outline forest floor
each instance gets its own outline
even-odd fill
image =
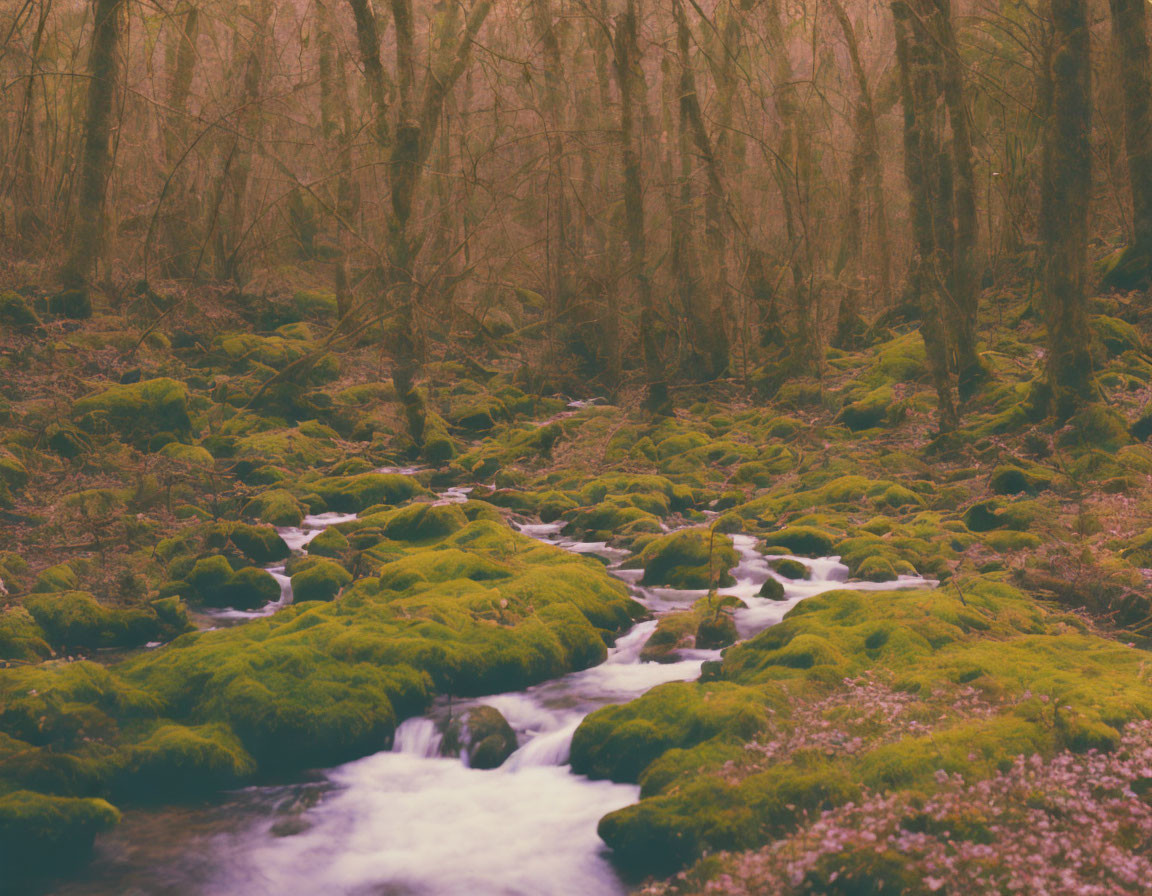
[[[734,532],[753,535],[768,556],[841,557],[853,578],[879,583],[919,574],[937,587],[875,592],[835,591],[803,601],[779,624],[732,648],[696,682],[663,685],[638,700],[591,714],[573,741],[573,771],[642,785],[640,802],[603,819],[599,833],[651,893],[1142,892],[1152,850],[1152,450],[1145,443],[1152,368],[1141,334],[1152,311],[1139,295],[1097,298],[1092,339],[1102,400],[1057,431],[1029,411],[1030,384],[1043,373],[1042,330],[1019,295],[988,296],[982,330],[989,383],[966,405],[960,434],[938,440],[921,337],[911,324],[876,331],[860,351],[829,351],[822,377],[793,379],[768,398],[739,380],[675,391],[676,414],[652,419],[629,388],[610,401],[572,403],[546,375],[517,361],[516,335],[482,331],[469,361],[427,364],[428,440],[413,449],[374,333],[339,351],[324,351],[336,304],[323,290],[244,301],[205,289],[158,319],[146,297],[125,295],[82,322],[52,317],[36,294],[0,293],[0,862],[31,877],[86,849],[128,807],[340,762],[381,749],[402,719],[420,713],[437,694],[494,694],[594,664],[643,611],[600,563],[523,537],[510,519],[564,520],[571,536],[627,549],[647,584],[694,588],[723,585]],[[658,660],[697,642],[733,642],[730,606],[712,601],[662,621],[649,655]],[[311,543],[307,557],[293,555],[277,531],[323,512],[349,515]],[[280,598],[274,563],[291,579],[296,602],[272,614],[208,632],[224,607],[261,611]],[[476,486],[460,505],[434,503],[431,489]],[[804,563],[779,563],[780,576],[804,576]]]

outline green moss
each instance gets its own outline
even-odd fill
[[[776,579],[769,577],[764,583],[758,592],[758,596],[764,598],[777,601],[787,600],[783,584]]]
[[[287,527],[299,527],[306,513],[300,503],[292,493],[282,489],[272,489],[259,494],[245,505],[243,511],[245,516],[276,526]]]
[[[50,656],[52,652],[43,630],[25,607],[8,607],[0,611],[0,660],[27,662],[38,662]]]
[[[789,558],[781,558],[770,561],[769,565],[775,571],[784,578],[794,580],[800,580],[807,579],[810,574],[808,567],[800,561]]]
[[[160,378],[129,385],[116,385],[94,395],[77,400],[73,406],[73,415],[85,429],[91,432],[107,430],[137,444],[145,444],[158,433],[171,433],[177,436],[188,435],[191,429],[188,407],[189,397],[185,385],[171,378]]]
[[[734,582],[729,570],[737,565],[739,558],[728,536],[706,530],[691,529],[656,538],[645,546],[638,559],[644,569],[643,584],[689,589],[726,587]]]
[[[292,577],[293,599],[298,602],[313,601],[332,601],[344,587],[351,583],[353,577],[342,566],[329,560],[320,559]]]
[[[468,520],[464,513],[458,506],[421,503],[414,503],[388,515],[383,524],[383,535],[389,539],[404,541],[424,541],[441,538],[453,534],[467,526]]]
[[[822,530],[807,526],[791,526],[767,534],[764,540],[772,545],[786,548],[792,553],[799,556],[814,557],[829,556],[834,542],[832,536]]]
[[[290,556],[291,551],[275,529],[271,525],[257,526],[241,523],[226,523],[220,525],[213,537],[209,539],[209,546],[222,549],[229,543],[254,564],[266,565],[281,561]]]
[[[381,504],[397,504],[428,493],[413,477],[395,474],[368,473],[356,476],[321,479],[309,484],[312,490],[321,497],[332,511],[347,513],[357,513],[371,506]]]
[[[79,579],[72,567],[66,564],[58,564],[42,571],[37,577],[31,589],[32,593],[44,593],[79,590]]]
[[[6,486],[13,491],[20,491],[27,485],[29,474],[23,463],[10,452],[0,446],[0,487]]]
[[[1041,468],[1037,467],[1026,469],[1016,465],[1000,465],[994,470],[989,484],[992,491],[999,495],[1036,494],[1050,487],[1052,482],[1052,475]]]
[[[891,410],[895,400],[891,388],[881,388],[870,393],[864,397],[846,404],[835,419],[853,431],[868,430],[889,422]]]
[[[47,640],[55,646],[62,649],[124,647],[138,646],[158,638],[162,629],[155,612],[132,609],[116,609],[103,606],[90,593],[78,591],[64,591],[30,596],[25,600],[25,608],[44,632]]]
[[[768,718],[763,699],[739,686],[723,683],[700,685],[689,683],[672,683],[659,686],[632,703],[598,710],[586,718],[577,731],[572,744],[572,768],[575,773],[619,781],[636,781],[642,772],[654,759],[673,748],[686,748],[717,737],[750,738],[766,727]]]
[[[471,768],[488,770],[499,767],[519,747],[515,733],[502,714],[491,706],[478,706],[468,711],[464,724],[467,733],[468,751],[468,763]]]
[[[213,468],[216,461],[208,450],[200,446],[189,445],[178,442],[170,442],[158,451],[160,455],[188,467],[199,469],[209,470]]]
[[[337,558],[342,557],[351,547],[349,540],[345,534],[336,527],[332,526],[325,529],[308,544],[308,552],[310,556]]]
[[[20,294],[10,290],[0,291],[0,328],[8,329],[14,332],[26,335],[40,331],[42,327],[39,317]]]
[[[56,874],[85,857],[91,849],[95,836],[114,827],[120,820],[119,812],[104,800],[52,796],[25,790],[17,790],[0,797],[0,864],[5,870],[5,880],[15,883],[34,874]]]
[[[256,770],[255,763],[232,732],[222,724],[209,724],[192,727],[164,722],[143,739],[123,749],[115,761],[118,768],[113,786],[116,791],[132,798],[150,800],[197,795],[205,788],[233,787],[250,777]]]

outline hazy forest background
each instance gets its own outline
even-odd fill
[[[417,892],[570,893],[1140,893],[1152,876],[1152,407],[1152,68],[1143,0],[0,0],[0,893],[46,893]],[[386,809],[407,782],[436,780],[402,812]],[[382,832],[367,846],[340,831]]]

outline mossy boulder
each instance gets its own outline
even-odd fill
[[[184,384],[171,378],[157,378],[133,384],[112,386],[96,394],[77,400],[72,407],[73,416],[86,431],[93,432],[108,431],[138,445],[147,445],[150,439],[160,433],[170,433],[178,437],[188,435],[191,430],[188,392]]]
[[[130,798],[151,800],[192,796],[202,793],[205,788],[215,789],[235,786],[255,773],[256,764],[230,729],[220,724],[189,726],[167,723],[158,726],[145,738],[124,748],[116,760],[117,770],[112,786],[116,792]]]
[[[255,609],[279,600],[281,596],[280,583],[266,570],[255,567],[245,567],[235,572],[223,589],[212,595],[215,605],[247,610]]]
[[[767,725],[764,703],[742,687],[726,683],[695,684],[678,682],[658,686],[630,704],[607,707],[590,714],[578,729],[572,743],[571,765],[574,773],[623,782],[635,782],[654,759],[671,749],[682,749],[722,736],[741,736],[750,738]]]
[[[228,523],[221,525],[214,538],[209,542],[212,547],[222,548],[229,542],[243,555],[254,563],[260,565],[267,565],[284,560],[290,556],[291,551],[274,527],[270,525],[259,526],[242,523]]]
[[[729,570],[738,564],[739,558],[728,536],[699,529],[690,529],[653,539],[644,548],[638,558],[639,564],[645,569],[641,584],[687,589],[704,589],[716,586],[725,588],[735,582]]]
[[[97,834],[110,830],[118,824],[120,817],[118,810],[102,799],[53,796],[26,790],[16,790],[0,796],[0,865],[4,870],[5,882],[15,884],[34,875],[59,873],[85,859],[89,854]]]
[[[218,554],[199,558],[195,563],[186,578],[189,593],[181,595],[197,604],[208,607],[250,610],[281,599],[280,583],[264,569],[248,566],[235,571],[224,556]]]
[[[9,451],[0,446],[0,488],[6,487],[13,492],[21,491],[27,484],[29,479],[28,470],[23,463]]]
[[[471,768],[487,770],[499,767],[519,747],[515,733],[503,715],[491,706],[479,706],[470,710],[467,714],[464,726],[467,735],[468,755],[468,763]]]
[[[311,489],[324,500],[330,510],[343,513],[358,513],[374,505],[395,505],[428,493],[415,478],[398,474],[367,473],[360,475],[320,479],[310,484]]]
[[[845,405],[835,420],[843,424],[853,431],[862,431],[878,427],[888,422],[894,401],[892,390],[888,388],[880,388],[861,398]]]
[[[39,317],[29,305],[23,296],[11,290],[0,291],[0,329],[7,329],[23,335],[28,335],[38,332],[43,328]]]
[[[709,650],[724,648],[734,644],[738,638],[738,632],[733,617],[726,612],[718,612],[700,620],[695,633],[695,645],[698,649]]]
[[[759,597],[777,601],[782,601],[787,599],[784,586],[779,580],[769,577],[763,584],[757,593]]]
[[[70,565],[61,563],[47,568],[41,571],[35,580],[30,590],[34,593],[46,593],[79,590],[80,586],[79,577]]]
[[[790,558],[779,558],[771,561],[769,565],[773,570],[786,579],[795,580],[803,580],[809,578],[810,573],[809,569],[803,562]]]
[[[1049,488],[1052,482],[1052,475],[1041,468],[1037,467],[1026,469],[1013,464],[1004,464],[996,467],[990,479],[990,489],[997,495],[1037,494]]]
[[[456,505],[444,504],[414,503],[390,514],[382,527],[383,535],[391,540],[404,541],[423,541],[445,537],[463,529],[469,522],[463,511]]]
[[[26,608],[19,606],[0,609],[0,660],[35,663],[47,658],[53,653],[48,643],[46,634]]]
[[[352,582],[352,576],[346,569],[333,561],[325,559],[319,559],[299,572],[292,576],[293,599],[297,602],[314,601],[331,601],[339,594],[341,590]]]
[[[281,527],[299,527],[304,519],[305,511],[300,502],[292,493],[284,489],[271,489],[256,496],[243,507],[243,514],[247,517]]]
[[[143,610],[110,608],[99,603],[90,593],[78,591],[64,591],[30,596],[25,600],[25,608],[40,626],[49,642],[60,649],[89,649],[138,646],[158,638],[162,628],[155,613]]]
[[[827,556],[831,553],[834,542],[833,536],[822,530],[811,526],[791,526],[765,535],[765,541],[773,546],[786,548],[792,553],[798,556],[817,558]]]

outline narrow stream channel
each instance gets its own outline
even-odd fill
[[[589,780],[569,772],[570,739],[582,719],[597,707],[629,701],[663,682],[697,679],[703,662],[719,658],[720,651],[684,650],[671,663],[640,663],[640,650],[657,625],[649,619],[619,638],[604,664],[520,691],[464,701],[439,700],[425,717],[409,719],[399,726],[392,749],[323,772],[316,781],[276,787],[254,787],[222,796],[204,805],[127,812],[119,829],[99,842],[97,856],[80,881],[56,889],[57,894],[172,894],[270,896],[461,896],[610,896],[627,892],[595,830],[601,816],[638,800],[638,787]],[[741,639],[778,622],[800,600],[834,588],[873,590],[922,586],[926,580],[907,576],[893,583],[846,583],[848,570],[835,559],[800,559],[811,570],[808,581],[781,580],[787,599],[776,602],[756,596],[771,571],[752,536],[734,535],[740,562],[732,571],[737,583],[721,592],[740,597],[748,607],[735,613]],[[469,769],[467,760],[440,756],[440,731],[447,716],[480,704],[498,708],[518,734],[519,748],[499,770]],[[691,606],[705,592],[639,587],[641,571],[616,568],[627,554],[602,544],[574,542],[562,537],[563,524],[526,524],[517,527],[525,534],[577,553],[597,553],[655,616]],[[325,514],[307,518],[302,528],[280,530],[291,549],[301,552],[325,527],[355,518],[349,515]],[[272,613],[291,601],[291,586],[281,567],[271,570],[282,582],[283,598],[255,612],[217,611],[216,624],[229,625]],[[467,488],[442,492],[441,502],[465,501]]]

